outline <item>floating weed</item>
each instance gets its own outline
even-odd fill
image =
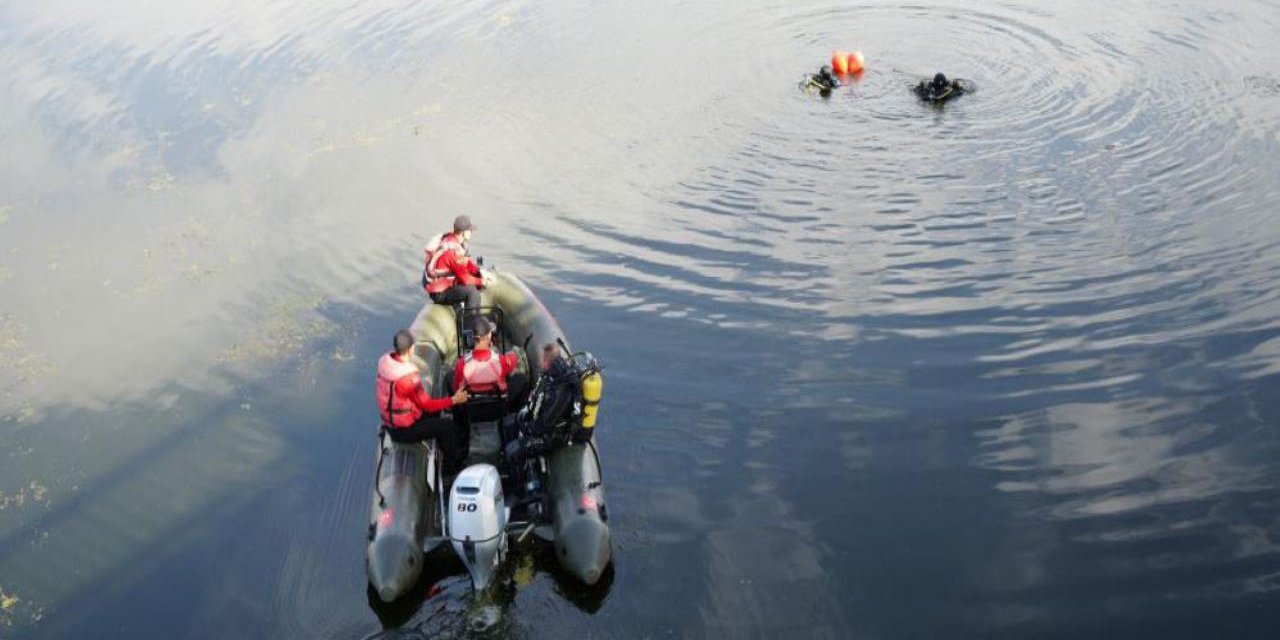
[[[23,622],[38,623],[43,617],[43,608],[35,606],[31,603],[24,600],[14,593],[8,592],[0,585],[0,629],[12,627]]]
[[[276,304],[247,339],[228,347],[221,356],[222,362],[247,362],[265,360],[280,360],[303,352],[310,342],[334,334],[338,328],[334,322],[319,315],[318,311],[325,302],[324,297],[293,296]]]
[[[39,482],[33,480],[26,486],[19,489],[16,493],[8,494],[0,491],[0,510],[5,510],[11,507],[20,508],[29,505],[47,504],[48,494],[48,488]]]
[[[1280,79],[1266,76],[1255,75],[1244,78],[1244,82],[1249,91],[1255,95],[1262,96],[1272,97],[1280,95]]]
[[[14,406],[21,401],[23,392],[29,388],[32,383],[56,372],[56,367],[37,355],[27,351],[25,341],[26,327],[19,322],[7,316],[0,315],[0,369],[10,372],[9,382],[0,385],[0,411],[5,413],[16,412],[16,418],[20,422],[34,417],[34,410],[29,406]]]
[[[422,116],[435,115],[443,112],[443,105],[439,103],[433,103],[420,106],[414,109],[413,114],[415,116]]]

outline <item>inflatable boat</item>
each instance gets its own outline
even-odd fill
[[[587,585],[596,584],[613,558],[599,454],[593,435],[601,389],[600,368],[588,352],[572,352],[557,322],[523,282],[511,274],[493,271],[491,283],[483,290],[480,313],[496,325],[494,349],[518,352],[520,363],[506,394],[476,395],[452,416],[463,434],[468,465],[452,480],[443,476],[441,454],[434,442],[400,444],[380,433],[369,526],[366,569],[370,585],[381,601],[390,602],[405,594],[418,580],[424,565],[451,551],[463,562],[477,591],[484,590],[507,555],[511,538],[522,540],[532,535],[552,544],[560,566]],[[467,354],[474,338],[465,317],[454,306],[426,303],[409,329],[415,337],[414,357],[432,397],[449,396],[455,363]]]

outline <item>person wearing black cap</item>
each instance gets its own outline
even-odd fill
[[[511,399],[518,399],[522,394],[524,383],[512,376],[518,364],[518,356],[513,350],[502,355],[493,349],[493,333],[497,327],[485,316],[477,316],[473,322],[475,341],[474,349],[463,358],[459,358],[454,372],[453,389],[466,388],[476,393],[498,393],[505,394]],[[512,378],[510,386],[508,383],[508,377]]]
[[[376,396],[382,426],[394,442],[416,442],[432,438],[436,439],[444,456],[446,474],[451,474],[460,468],[466,452],[462,451],[457,427],[452,419],[440,416],[442,411],[466,403],[470,394],[465,388],[459,388],[451,397],[431,398],[420,382],[420,371],[410,358],[415,339],[408,330],[399,330],[393,338],[393,350],[380,358],[377,368]]]
[[[477,310],[480,305],[480,291],[486,284],[484,276],[476,262],[466,255],[474,227],[468,215],[460,215],[454,220],[452,232],[444,233],[428,244],[426,251],[426,262],[423,275],[424,289],[431,299],[438,304],[452,304],[463,303],[468,310]]]

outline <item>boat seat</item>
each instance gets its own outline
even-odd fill
[[[506,412],[507,399],[505,395],[497,394],[476,394],[471,396],[466,405],[466,414],[469,421],[473,423],[480,422],[493,422],[500,421],[504,416]]]
[[[454,313],[454,317],[458,327],[463,352],[467,352],[474,348],[475,340],[474,330],[469,326],[470,322],[461,321],[465,315],[463,302],[460,301],[449,304]]]

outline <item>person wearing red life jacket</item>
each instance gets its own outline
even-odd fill
[[[520,399],[523,394],[525,383],[523,375],[511,376],[518,366],[518,357],[515,352],[499,353],[493,349],[493,334],[495,327],[493,323],[483,316],[476,316],[473,325],[475,340],[474,349],[465,357],[459,359],[454,372],[453,385],[455,389],[465,388],[477,394],[505,394],[512,403]]]
[[[466,255],[474,227],[468,215],[460,215],[455,219],[452,232],[442,234],[438,242],[434,241],[428,245],[423,277],[424,290],[433,301],[439,304],[449,304],[464,303],[467,310],[478,310],[480,303],[480,291],[487,283],[477,263]]]
[[[409,357],[415,340],[408,330],[399,330],[393,338],[393,351],[383,355],[378,362],[375,394],[383,428],[394,442],[416,442],[435,437],[443,453],[445,471],[449,474],[460,468],[464,457],[457,427],[451,418],[440,416],[443,410],[461,406],[468,401],[470,393],[461,387],[451,397],[431,398],[420,382],[420,371]]]

